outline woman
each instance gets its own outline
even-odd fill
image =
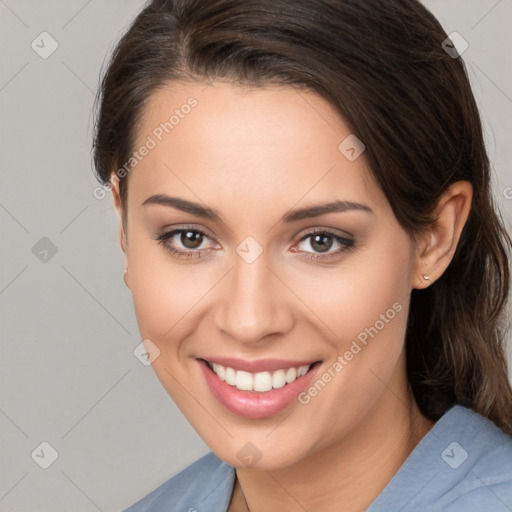
[[[476,105],[461,58],[436,19],[417,0],[154,0],[148,3],[118,44],[102,82],[94,146],[95,165],[100,181],[110,187],[121,220],[120,241],[126,264],[124,279],[132,294],[147,357],[163,386],[212,451],[127,510],[134,511],[298,511],[512,510],[512,396],[503,349],[503,313],[508,292],[510,239],[493,205],[489,185],[489,166]]]

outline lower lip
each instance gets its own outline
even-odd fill
[[[232,413],[246,418],[257,419],[269,417],[277,414],[283,411],[295,401],[296,403],[299,394],[306,389],[317,372],[320,365],[316,364],[304,375],[291,383],[277,389],[273,389],[267,392],[243,391],[239,390],[235,387],[225,383],[207,366],[206,362],[202,360],[198,360],[199,365],[207,383],[212,393],[222,405]]]

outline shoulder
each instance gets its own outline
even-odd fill
[[[450,511],[463,510],[469,511],[486,509],[498,512],[512,510],[512,437],[506,434],[488,419],[465,407],[455,406],[447,418],[444,442],[450,441],[441,454],[443,461],[449,466],[452,488],[446,491],[439,499],[436,510]]]
[[[512,508],[512,437],[506,434],[491,421],[468,408],[457,405],[446,412],[416,447],[393,478],[367,511],[378,512],[397,509],[403,511],[429,510],[435,512],[479,512],[486,510],[497,512],[510,512]]]
[[[152,492],[123,512],[157,512],[163,510],[170,512],[176,511],[193,512],[197,509],[218,510],[226,509],[230,499],[235,479],[234,469],[211,452],[196,461],[179,473],[165,482]]]

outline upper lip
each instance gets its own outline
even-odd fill
[[[271,372],[281,369],[298,368],[302,366],[311,365],[315,363],[315,360],[296,360],[274,359],[246,360],[229,357],[205,357],[200,359],[202,359],[208,362],[218,364],[225,367],[230,367],[236,370],[246,371],[250,373]]]

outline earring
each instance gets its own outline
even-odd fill
[[[428,275],[423,275],[423,277],[425,280],[429,280],[430,278],[430,276]]]
[[[123,280],[126,286],[128,286],[126,280],[126,274],[128,270],[126,267],[123,272]]]

